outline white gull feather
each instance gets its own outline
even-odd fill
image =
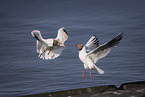
[[[84,71],[85,73],[86,69],[90,69],[90,76],[92,79],[91,73],[91,69],[95,69],[99,72],[97,73],[104,74],[104,71],[96,66],[95,63],[100,59],[104,57],[109,53],[112,48],[117,46],[120,42],[120,40],[121,40],[123,36],[122,37],[123,33],[121,31],[117,36],[110,41],[102,45],[99,45],[98,37],[97,39],[96,36],[93,35],[86,44],[85,46],[83,45],[74,45],[79,48],[79,56],[80,60],[84,63]],[[84,77],[84,73],[83,72],[83,76],[82,78]]]
[[[35,39],[36,37],[36,49],[39,54],[38,57],[39,57],[46,60],[50,59],[54,59],[60,56],[62,52],[62,50],[63,50],[65,46],[64,44],[67,39],[68,39],[68,35],[64,27],[63,27],[59,29],[58,32],[57,37],[55,38],[43,39],[39,30],[35,30],[31,32],[32,35]]]

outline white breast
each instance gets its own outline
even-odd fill
[[[79,57],[82,62],[85,63],[87,53],[86,52],[84,47],[80,52],[79,50]]]
[[[94,64],[92,60],[87,56],[85,55],[87,55],[86,50],[84,47],[80,52],[79,50],[79,56],[80,60],[84,63],[85,67],[90,69],[93,68],[94,68]]]

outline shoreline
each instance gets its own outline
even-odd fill
[[[100,86],[85,88],[73,89],[61,91],[51,92],[46,93],[34,94],[30,95],[20,96],[18,97],[103,97],[101,96],[105,97],[109,97],[107,96],[112,97],[112,96],[115,97],[132,97],[130,96],[135,97],[145,97],[145,81],[136,81],[138,82],[133,82],[125,83],[121,84],[119,88],[118,88],[114,85],[110,85]]]

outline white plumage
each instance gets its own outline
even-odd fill
[[[98,37],[97,39],[96,36],[92,36],[86,44],[85,46],[81,44],[79,45],[74,45],[79,48],[79,56],[80,60],[84,63],[84,70],[82,78],[84,77],[84,72],[87,70],[85,69],[90,69],[90,76],[92,79],[91,73],[91,69],[95,69],[99,72],[97,73],[104,74],[104,71],[97,67],[95,64],[98,60],[104,57],[109,53],[112,48],[117,46],[120,42],[120,40],[121,40],[123,36],[122,37],[123,33],[121,31],[117,36],[110,41],[102,45],[99,45]]]
[[[39,30],[35,30],[31,32],[32,36],[37,39],[36,42],[36,49],[39,54],[39,55],[38,57],[46,60],[50,59],[54,59],[60,56],[62,52],[62,51],[64,48],[65,47],[64,42],[68,39],[68,35],[64,27],[63,27],[59,29],[58,32],[58,33],[56,38],[44,39],[43,39]]]

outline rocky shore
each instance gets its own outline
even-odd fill
[[[125,83],[121,84],[119,88],[118,88],[114,85],[99,86],[86,88],[74,89],[62,91],[55,92],[45,93],[37,94],[22,96],[20,97],[145,97],[145,81],[137,81],[139,82],[135,82]]]

